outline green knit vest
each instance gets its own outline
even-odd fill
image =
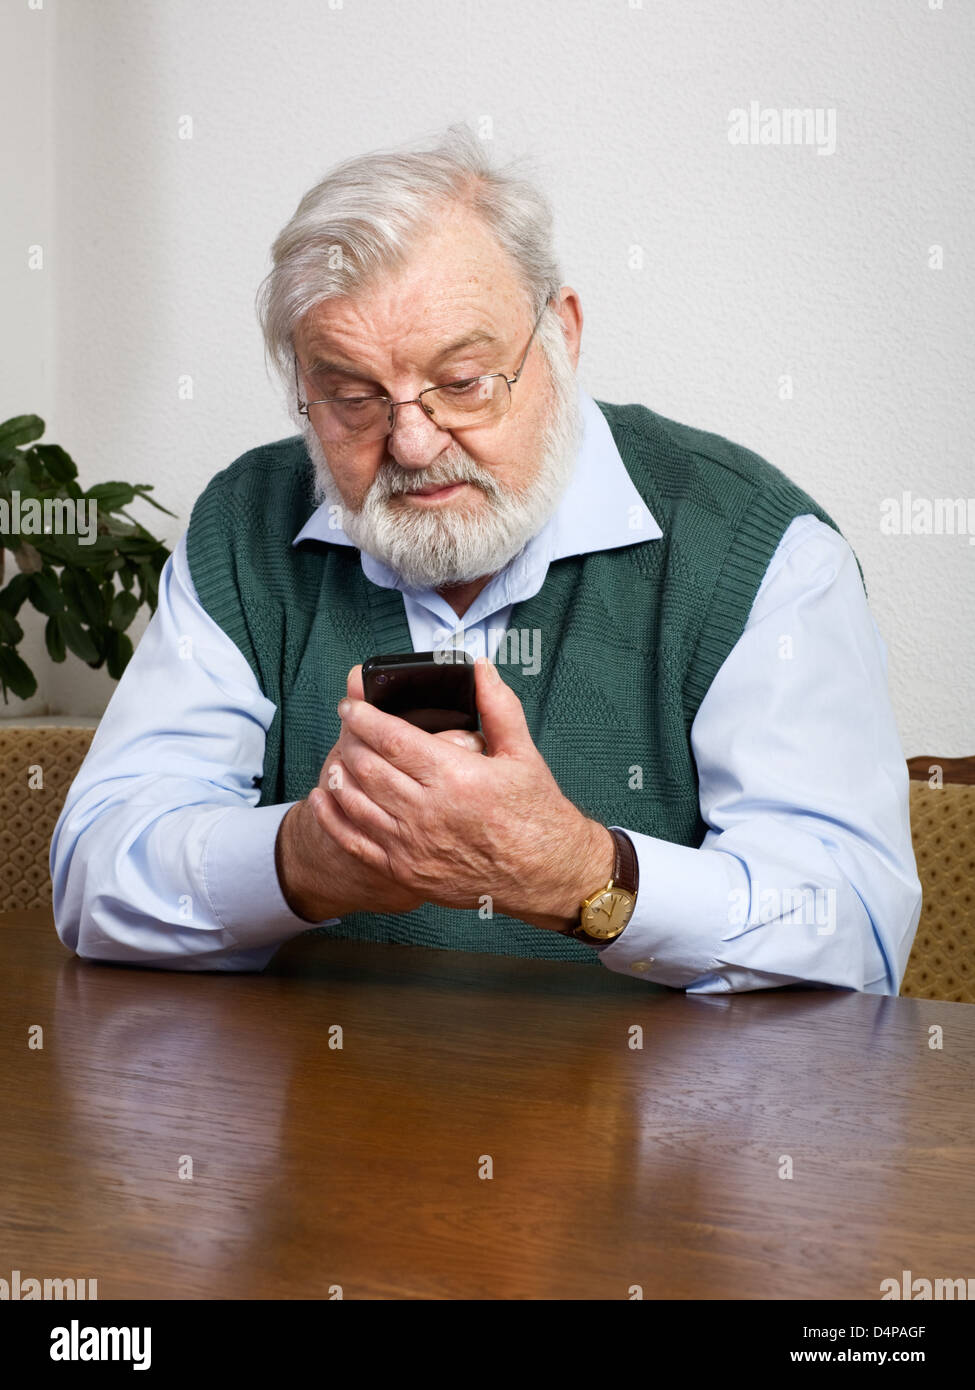
[[[522,702],[531,736],[566,796],[591,818],[684,845],[698,847],[707,829],[701,818],[690,732],[699,704],[741,633],[769,562],[790,521],[806,512],[839,529],[814,501],[768,462],[729,441],[665,419],[644,406],[599,403],[630,477],[663,531],[661,539],[555,560],[538,594],[514,606],[507,628],[540,630],[541,670],[526,675],[519,664],[499,668]],[[314,510],[313,468],[300,435],[249,451],[211,480],[193,509],[186,542],[190,571],[202,606],[244,654],[265,697],[277,707],[267,735],[260,806],[300,800],[318,783],[323,762],[340,735],[337,701],[344,695],[348,670],[371,655],[414,650],[401,593],[366,580],[356,547],[312,540],[291,542]],[[598,963],[598,954],[578,941],[502,915],[426,904],[408,914],[353,912],[319,934],[491,953]]]

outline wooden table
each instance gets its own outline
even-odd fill
[[[878,1299],[884,1277],[975,1277],[975,1010],[971,1006],[812,989],[698,998],[580,965],[300,938],[283,947],[265,973],[250,976],[164,972],[81,962],[60,946],[47,911],[0,914],[0,1276],[98,1278],[98,1298],[327,1298],[337,1285],[345,1298],[514,1299],[627,1299],[638,1284],[646,1298]],[[43,1050],[28,1048],[29,1028],[43,1026]],[[928,1046],[933,1024],[945,1030],[940,1051]]]

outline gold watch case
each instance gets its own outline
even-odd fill
[[[609,885],[585,901],[582,906],[578,931],[601,943],[611,941],[620,935],[630,919],[635,906],[636,896],[624,888],[614,887],[611,879]]]

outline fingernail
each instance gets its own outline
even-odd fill
[[[337,707],[340,717],[345,718],[348,714],[351,708],[351,701],[347,698],[343,698],[339,703]]]
[[[471,734],[465,735],[464,743],[467,748],[475,752],[480,752],[481,748],[481,742],[477,737]]]

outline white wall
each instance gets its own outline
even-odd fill
[[[249,446],[293,432],[266,373],[253,304],[272,240],[305,189],[341,157],[432,132],[459,118],[491,132],[498,157],[528,153],[555,204],[566,282],[580,290],[586,314],[582,382],[598,398],[642,402],[667,415],[724,434],[763,453],[815,496],[838,521],[863,563],[874,614],[889,647],[892,691],[906,753],[971,754],[975,670],[975,550],[965,535],[883,535],[880,502],[909,489],[917,498],[975,496],[972,249],[975,7],[957,0],[813,0],[515,0],[275,0],[42,0],[4,2],[0,38],[4,137],[0,417],[34,410],[78,460],[84,484],[115,477],[151,482],[178,522],[140,505],[138,517],[173,545],[207,479]],[[836,149],[730,144],[728,112],[755,100],[763,106],[835,109]],[[44,675],[38,699],[0,712],[100,714],[114,686],[73,658],[56,668],[43,659],[39,623],[31,636]],[[46,246],[44,272],[25,269],[29,243]],[[194,400],[177,399],[180,375],[193,377]],[[929,269],[929,247],[943,246],[943,269]],[[780,399],[780,377],[793,377],[794,398]],[[179,139],[181,117],[193,117],[193,139]]]

